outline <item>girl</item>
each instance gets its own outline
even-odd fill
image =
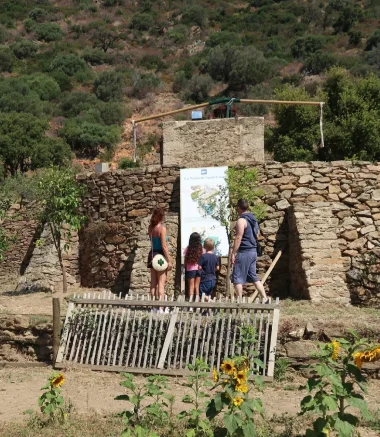
[[[191,301],[195,294],[195,301],[198,301],[200,278],[200,274],[197,263],[200,257],[204,251],[202,247],[201,237],[199,233],[195,232],[190,235],[188,247],[184,250],[185,259],[185,263],[186,277],[188,281],[189,289],[189,297]]]
[[[148,229],[148,233],[151,240],[152,249],[150,251],[148,257],[148,268],[150,268],[151,278],[150,290],[152,298],[156,298],[156,291],[158,288],[158,297],[164,300],[165,296],[165,290],[164,290],[167,277],[167,270],[171,270],[173,266],[172,260],[168,249],[167,242],[166,228],[162,225],[165,215],[163,208],[154,208]],[[168,269],[165,271],[156,271],[152,266],[152,261],[155,255],[160,254],[164,255],[168,263]],[[163,307],[161,307],[159,311],[163,312]]]

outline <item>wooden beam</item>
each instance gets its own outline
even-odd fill
[[[209,106],[208,102],[200,104],[188,106],[177,110],[174,110],[154,115],[144,117],[134,120],[134,123],[137,123],[149,120],[165,117],[167,116],[176,114],[203,107]]]
[[[296,105],[315,106],[319,106],[325,102],[302,101],[292,101],[272,100],[262,100],[244,99],[240,99],[240,102],[243,103],[264,104],[273,104],[292,105]]]
[[[163,347],[161,353],[157,367],[159,369],[163,369],[171,341],[173,336],[178,315],[179,309],[180,308],[176,307],[171,315],[171,317],[168,329]]]
[[[269,310],[279,308],[279,305],[275,304],[264,304],[242,303],[236,302],[232,303],[194,302],[165,301],[141,300],[122,300],[100,299],[90,299],[74,298],[69,302],[75,304],[88,304],[98,306],[100,305],[105,306],[110,306],[129,307],[129,306],[145,308],[146,307],[171,307],[200,308],[205,309],[209,308],[220,309],[252,309]]]

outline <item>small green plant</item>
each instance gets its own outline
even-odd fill
[[[244,355],[233,359],[225,359],[221,366],[221,375],[214,369],[214,380],[216,384],[214,388],[221,387],[223,390],[217,393],[207,407],[206,415],[210,420],[214,420],[219,414],[223,413],[223,421],[224,427],[216,427],[214,436],[247,437],[255,437],[259,435],[255,427],[254,419],[256,412],[263,414],[263,408],[261,398],[250,399],[248,394],[249,390],[248,384],[249,372],[249,360]],[[261,379],[255,378],[259,387],[261,384]]]
[[[154,437],[159,435],[149,430],[155,426],[160,426],[169,424],[172,420],[172,409],[174,401],[174,397],[165,393],[167,378],[163,376],[157,375],[149,376],[145,384],[139,385],[134,382],[134,375],[127,373],[120,374],[125,378],[120,384],[131,392],[131,394],[120,395],[115,398],[117,400],[125,400],[130,402],[133,406],[133,411],[124,411],[121,415],[126,423],[127,427],[122,433],[122,437]],[[146,401],[151,401],[148,405]]]
[[[136,162],[129,158],[121,158],[118,164],[118,168],[124,170],[124,169],[135,168],[140,166],[140,164],[138,161]]]
[[[275,362],[274,373],[274,380],[280,382],[286,380],[286,376],[289,368],[289,362],[290,361],[285,358],[277,358]]]
[[[195,374],[187,377],[187,382],[182,385],[191,389],[194,395],[187,395],[183,397],[182,401],[188,404],[192,404],[194,408],[183,411],[176,417],[179,419],[187,419],[190,430],[187,430],[186,437],[201,437],[205,436],[210,437],[214,436],[213,431],[209,422],[209,421],[202,418],[203,413],[202,402],[204,399],[209,397],[209,394],[204,391],[204,389],[213,386],[212,382],[208,380],[209,367],[202,359],[196,359],[195,364],[189,364],[187,368]]]
[[[362,393],[366,393],[366,379],[361,370],[363,362],[380,360],[380,347],[372,348],[364,352],[360,350],[364,348],[368,349],[369,345],[366,339],[362,339],[353,331],[350,341],[342,338],[322,347],[315,358],[319,361],[306,367],[310,369],[311,375],[302,390],[306,388],[309,393],[301,402],[301,415],[312,411],[320,416],[313,423],[313,429],[306,430],[306,437],[322,437],[336,435],[340,437],[352,437],[360,418],[353,413],[346,412],[348,407],[359,409],[363,418],[370,419],[370,414]]]
[[[49,420],[54,421],[56,420],[62,423],[66,420],[67,415],[65,411],[64,403],[64,399],[61,393],[60,387],[64,384],[65,378],[63,374],[54,373],[48,380],[47,384],[40,390],[46,390],[38,399],[38,404],[42,413],[49,416]]]

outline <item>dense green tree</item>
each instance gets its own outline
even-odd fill
[[[315,35],[309,35],[296,38],[291,48],[292,55],[296,58],[304,58],[314,53],[324,47],[325,42],[325,38],[323,36]]]
[[[53,164],[63,165],[70,156],[70,150],[61,142],[46,138],[45,133],[48,127],[48,121],[37,118],[30,114],[10,112],[12,113],[0,113],[0,156],[7,172],[14,176],[18,171],[24,172],[30,169],[34,169]]]
[[[5,46],[0,46],[0,72],[10,72],[13,70],[13,66],[15,61],[15,57],[13,53],[9,47]]]
[[[0,26],[0,44],[4,44],[8,39],[9,38],[9,34],[7,30],[4,27]]]
[[[337,58],[333,54],[326,52],[321,51],[323,50],[318,50],[306,59],[303,70],[308,74],[316,75],[327,70],[338,63]]]
[[[159,78],[155,74],[151,73],[144,74],[136,74],[133,81],[132,96],[142,99],[149,93],[154,91],[160,86],[161,82]]]
[[[115,48],[118,40],[122,37],[116,30],[105,25],[103,25],[93,30],[92,34],[91,39],[94,48],[100,48],[105,53],[111,48]]]
[[[73,92],[64,94],[61,100],[60,107],[61,114],[69,118],[75,117],[84,111],[92,107],[97,105],[97,98],[92,94],[84,92],[78,91]]]
[[[32,29],[36,34],[38,40],[42,41],[47,42],[57,41],[63,38],[64,34],[63,30],[60,27],[60,26],[54,23],[42,23],[34,26]]]
[[[231,88],[236,89],[244,88],[250,85],[254,85],[270,78],[273,74],[275,70],[275,66],[273,60],[266,58],[262,52],[251,46],[239,48],[228,45],[223,47],[218,46],[210,50],[207,59],[207,71],[214,80],[221,80],[228,83]]]
[[[192,25],[197,25],[203,28],[207,23],[207,10],[202,6],[194,4],[194,5],[189,6],[183,11],[182,18],[182,22],[183,24]]]
[[[359,4],[354,4],[350,2],[343,2],[339,0],[334,3],[337,3],[337,8],[339,12],[337,19],[334,23],[333,26],[335,32],[347,32],[351,29],[354,24],[362,18],[363,13]]]
[[[19,39],[10,45],[10,47],[14,54],[18,59],[22,59],[31,58],[35,56],[38,51],[38,45],[32,41],[30,41],[26,39]]]
[[[50,76],[57,82],[59,86],[61,91],[71,91],[73,87],[73,85],[71,77],[61,71],[55,71],[50,73]]]
[[[39,7],[36,7],[29,12],[29,18],[37,22],[42,22],[46,15],[47,15],[47,11],[46,10]]]
[[[326,81],[318,96],[320,100],[325,100],[324,120],[324,130],[325,148],[318,147],[320,141],[319,124],[319,113],[315,108],[304,106],[277,106],[274,111],[278,126],[268,131],[267,146],[274,154],[274,158],[281,161],[318,159],[323,160],[359,159],[374,160],[380,160],[380,78],[374,75],[363,78],[352,78],[347,71],[340,68],[334,68],[329,73]],[[311,100],[306,90],[287,86],[277,92],[277,98],[284,100]]]
[[[50,71],[59,71],[64,73],[69,76],[73,76],[79,73],[83,72],[87,72],[88,67],[85,61],[76,54],[58,54],[55,58],[50,65]]]
[[[130,25],[131,28],[134,29],[142,31],[146,31],[152,28],[154,24],[154,20],[152,15],[149,13],[136,13],[132,18]]]
[[[61,90],[58,83],[50,76],[46,74],[41,73],[37,73],[29,76],[24,76],[25,83],[28,85],[32,92],[36,92],[41,100],[51,100],[57,98],[60,94]]]
[[[368,64],[373,66],[378,70],[380,70],[380,42],[379,44],[373,47],[372,48],[366,55],[366,57]]]
[[[124,91],[123,89],[126,83],[124,74],[119,72],[113,71],[106,71],[101,73],[98,77],[94,82],[94,92],[97,97],[101,100],[105,101],[116,100],[121,100],[123,97]]]
[[[366,49],[367,51],[380,44],[380,29],[377,29],[369,36],[367,40]]]
[[[201,103],[207,101],[208,97],[213,85],[213,81],[209,75],[199,75],[201,76],[196,75],[191,78],[187,84],[185,89],[184,94],[185,99],[193,101],[196,103]]]
[[[101,148],[105,148],[109,149],[115,146],[118,141],[120,141],[120,130],[115,126],[107,126],[97,123],[92,123],[80,118],[76,118],[65,122],[60,134],[70,145],[70,146],[82,156],[93,158],[97,156]]]

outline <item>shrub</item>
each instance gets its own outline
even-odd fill
[[[41,22],[46,15],[47,13],[47,11],[41,8],[37,7],[36,7],[29,12],[29,18],[37,22]]]
[[[145,74],[138,74],[135,76],[132,91],[132,95],[136,97],[141,99],[145,97],[149,92],[152,92],[160,86],[160,80],[157,76],[152,73]]]
[[[38,40],[46,42],[58,41],[59,40],[64,36],[64,33],[60,27],[60,26],[54,23],[43,23],[41,24],[35,25],[32,30],[35,31]]]
[[[123,97],[123,88],[125,85],[125,78],[123,74],[119,72],[113,71],[106,71],[101,73],[98,78],[94,82],[94,92],[97,97],[101,100],[105,101],[114,100],[121,100]]]
[[[317,35],[309,35],[304,37],[300,37],[295,40],[291,47],[292,55],[296,58],[304,58],[314,53],[319,50],[324,46],[325,42],[324,37]]]
[[[366,46],[366,50],[368,51],[379,44],[380,44],[380,30],[378,29],[377,29],[368,37]]]
[[[61,136],[69,143],[71,147],[82,155],[93,158],[98,155],[100,148],[112,148],[120,139],[120,129],[114,126],[106,126],[96,123],[90,123],[79,118],[66,121],[60,133]]]
[[[75,117],[84,111],[88,109],[97,105],[98,101],[94,95],[83,92],[76,91],[76,92],[67,93],[63,95],[60,106],[60,113],[66,117]]]
[[[0,27],[0,44],[4,44],[8,39],[9,35],[6,29],[1,26]]]
[[[188,33],[188,27],[184,25],[177,25],[170,29],[166,32],[165,37],[166,39],[170,39],[173,43],[178,44],[183,44],[186,40]]]
[[[25,83],[29,86],[31,90],[37,93],[41,100],[50,100],[58,97],[61,91],[61,90],[57,82],[51,77],[45,74],[40,73],[36,73],[36,74],[25,77]]]
[[[84,60],[94,66],[103,64],[110,63],[112,59],[111,56],[107,55],[105,51],[97,48],[92,49],[86,48],[82,56]]]
[[[121,103],[117,102],[106,102],[108,103],[103,103],[99,105],[99,113],[103,123],[107,125],[121,125],[124,123],[126,116],[126,109]]]
[[[173,88],[172,86],[173,92],[178,93],[182,91],[185,88],[188,81],[185,71],[181,70],[175,74],[173,82]]]
[[[106,7],[120,6],[124,4],[124,0],[103,0],[102,3],[103,6]]]
[[[349,44],[354,45],[359,45],[361,42],[363,36],[361,31],[359,30],[353,30],[349,32],[348,31],[349,40]]]
[[[135,162],[129,158],[122,158],[118,163],[118,168],[122,170],[130,168],[135,168],[140,166],[139,162]]]
[[[304,67],[304,71],[308,74],[318,74],[322,72],[327,70],[338,63],[337,58],[333,54],[319,50],[309,57],[306,61]]]
[[[192,25],[197,25],[201,27],[205,26],[207,22],[207,13],[205,8],[201,6],[196,5],[192,5],[192,6],[187,7],[184,11],[182,15],[182,22],[183,24]]]
[[[379,71],[380,69],[380,42],[379,44],[373,47],[372,48],[366,55],[366,59],[369,65],[376,67]]]
[[[94,29],[91,39],[94,48],[100,48],[106,53],[109,48],[115,48],[118,40],[120,39],[120,35],[116,31],[111,28],[107,26],[102,25]]]
[[[59,86],[61,91],[71,91],[73,87],[72,81],[70,77],[66,74],[61,71],[57,71],[55,72],[51,72],[50,75],[57,82]]]
[[[154,23],[154,20],[152,15],[148,13],[136,13],[132,18],[130,25],[131,28],[134,29],[142,31],[146,31],[153,27]]]
[[[57,72],[57,71],[65,73],[69,76],[73,76],[81,72],[87,72],[88,67],[85,61],[76,54],[60,54],[55,57],[53,61],[50,65],[49,70]]]
[[[31,170],[35,170],[39,168],[44,168],[52,166],[64,166],[70,164],[73,154],[69,146],[63,139],[59,138],[49,137],[45,137],[41,142],[37,144],[31,158]]]
[[[140,67],[142,67],[148,70],[153,70],[156,72],[161,71],[167,68],[167,64],[163,61],[161,56],[155,55],[145,55],[140,59],[139,63]]]
[[[208,98],[213,85],[213,81],[209,75],[204,75],[198,76],[198,75],[192,77],[188,83],[185,89],[184,95],[187,100],[191,100],[197,103],[205,102]]]
[[[0,72],[10,72],[13,70],[13,66],[15,61],[16,60],[14,55],[10,48],[5,46],[0,46]]]
[[[14,54],[18,59],[22,59],[34,57],[36,54],[38,50],[38,45],[33,42],[26,39],[20,39],[11,44],[10,47]]]
[[[33,32],[36,26],[36,22],[33,20],[29,18],[24,21],[24,27],[27,33]]]
[[[238,46],[242,45],[242,42],[239,36],[239,35],[234,32],[226,31],[219,31],[221,32],[216,32],[211,34],[206,41],[206,46],[209,47],[223,46],[227,45],[234,46]]]

